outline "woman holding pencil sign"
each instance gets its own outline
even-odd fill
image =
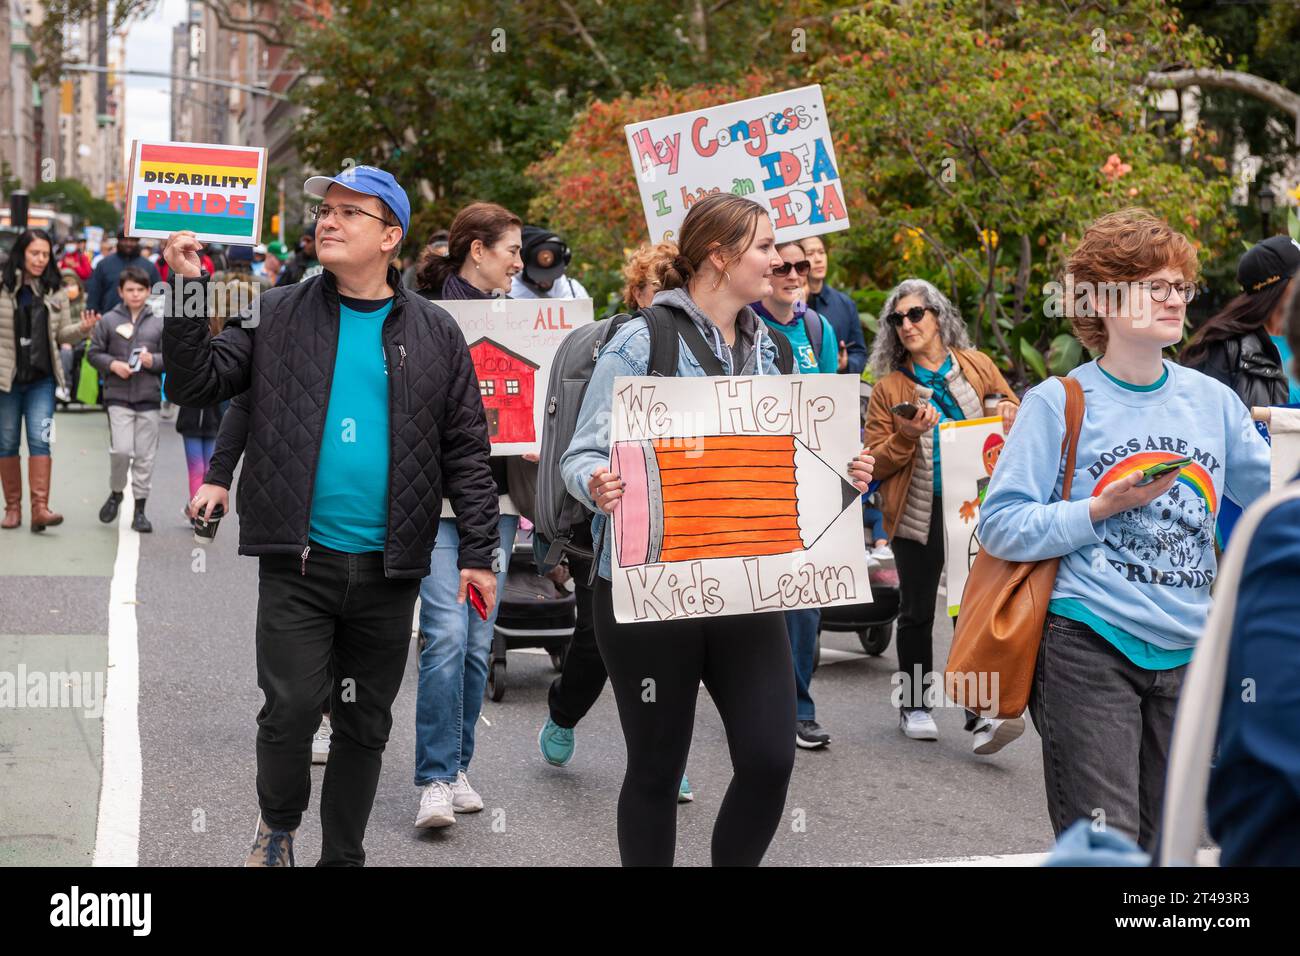
[[[600,542],[594,604],[596,638],[614,690],[629,757],[617,813],[620,855],[624,865],[671,865],[674,856],[677,794],[690,746],[699,684],[703,681],[723,720],[735,772],[716,819],[712,841],[714,865],[758,865],[779,824],[793,762],[791,738],[795,717],[795,682],[784,618],[777,612],[666,622],[618,624],[614,615],[606,515],[614,512],[624,492],[624,480],[610,469],[610,419],[615,377],[646,375],[650,359],[650,332],[643,317],[625,322],[599,354],[561,469],[568,492],[595,512],[593,540]],[[777,345],[749,304],[772,294],[772,270],[782,266],[769,216],[761,205],[737,195],[718,193],[692,204],[680,228],[679,253],[666,270],[653,304],[681,311],[727,375],[777,375]],[[873,459],[865,450],[847,465],[847,478],[862,492],[870,484]],[[689,347],[678,349],[677,376],[705,376]]]

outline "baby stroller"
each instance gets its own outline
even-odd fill
[[[556,671],[561,669],[565,650],[576,626],[576,599],[573,591],[538,573],[533,548],[533,529],[528,525],[517,533],[512,552],[510,567],[501,593],[490,656],[487,689],[491,701],[502,701],[506,687],[507,651],[525,648],[545,648]]]

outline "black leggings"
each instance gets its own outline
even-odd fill
[[[671,865],[674,860],[678,787],[686,766],[700,681],[704,683],[723,721],[734,774],[715,821],[711,850],[713,865],[758,865],[780,823],[794,760],[795,694],[793,666],[782,613],[716,617],[695,621],[619,624],[614,620],[611,583],[603,578],[597,581],[594,598],[596,639],[614,691],[625,740],[628,762],[618,804],[618,839],[623,865]]]

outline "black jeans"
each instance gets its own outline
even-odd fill
[[[573,729],[600,697],[607,679],[607,672],[596,641],[593,613],[593,589],[587,585],[591,562],[574,556],[569,555],[569,567],[575,586],[576,612],[576,627],[567,649],[562,673],[551,683],[549,694],[549,710],[551,718],[558,726]]]
[[[1153,850],[1162,812],[1168,755],[1176,707],[1187,665],[1165,670],[1141,669],[1086,624],[1048,613],[1028,706],[1041,740],[1047,802],[1053,831],[1057,836],[1079,818],[1124,833],[1148,851]]]
[[[933,671],[933,631],[938,587],[945,560],[944,528],[941,497],[933,497],[927,540],[925,544],[895,536],[890,545],[895,557],[895,565],[899,575],[900,609],[897,625],[896,644],[899,670],[903,676],[903,705],[907,708],[921,707],[926,680]]]
[[[699,684],[703,681],[722,718],[733,766],[733,777],[719,809],[712,836],[711,854],[714,865],[758,865],[779,825],[794,761],[795,687],[792,661],[782,613],[770,613],[716,617],[693,621],[620,624],[614,620],[611,582],[598,578],[594,598],[596,638],[612,684],[625,740],[628,761],[618,803],[618,841],[623,865],[671,865],[674,857],[678,790],[691,743]]]
[[[256,644],[258,681],[266,699],[257,719],[257,790],[262,819],[274,829],[297,829],[310,800],[311,739],[320,719],[322,700],[330,699],[333,734],[321,792],[322,865],[364,865],[363,840],[392,723],[391,709],[404,673],[420,579],[390,580],[384,577],[382,552],[346,555],[313,542],[304,568],[299,555],[269,555],[260,557]]]

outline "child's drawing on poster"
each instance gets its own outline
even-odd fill
[[[946,542],[946,590],[949,616],[956,616],[959,610],[962,590],[980,547],[977,531],[980,511],[994,470],[1005,443],[1001,417],[988,417],[970,420],[940,423],[940,460],[943,512]]]
[[[830,376],[768,376],[749,378],[625,378],[616,381],[611,469],[625,481],[624,493],[612,516],[612,555],[615,614],[620,622],[681,619],[870,601],[858,490],[847,479],[847,463],[859,453],[857,383]]]

